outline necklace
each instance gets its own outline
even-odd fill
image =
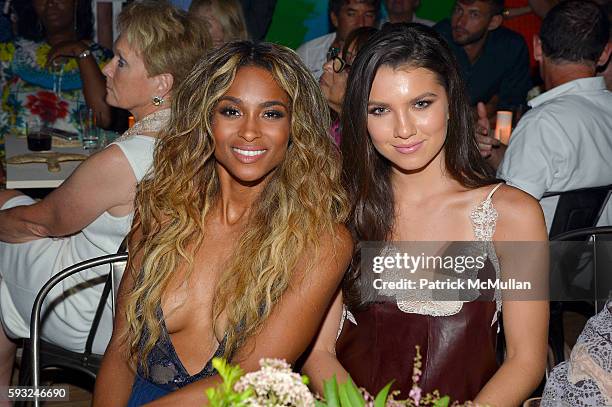
[[[123,141],[132,137],[137,134],[150,133],[157,133],[167,124],[170,118],[171,109],[163,109],[146,116],[137,122],[130,128],[127,130],[118,138],[114,141]]]

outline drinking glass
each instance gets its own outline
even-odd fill
[[[47,151],[51,150],[52,144],[52,136],[47,132],[43,131],[44,127],[39,118],[35,117],[30,117],[25,121],[26,128],[27,146],[30,151]]]
[[[81,137],[84,150],[85,149],[97,149],[99,142],[99,132],[97,126],[96,114],[94,110],[85,106],[79,110],[79,117],[81,129]]]

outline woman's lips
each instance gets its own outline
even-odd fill
[[[247,164],[252,163],[257,161],[264,156],[267,151],[268,150],[262,147],[248,146],[250,147],[232,147],[232,151],[235,157],[240,161]]]
[[[411,154],[415,152],[421,148],[424,142],[423,140],[418,142],[406,144],[396,145],[393,146],[396,150],[397,151],[402,154]]]

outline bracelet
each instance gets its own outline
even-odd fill
[[[80,60],[83,59],[87,58],[87,57],[91,56],[91,51],[89,48],[85,49],[85,50],[78,54],[76,58]]]

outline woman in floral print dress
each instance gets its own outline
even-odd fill
[[[98,126],[109,127],[112,121],[111,108],[104,99],[106,91],[104,78],[100,68],[113,57],[111,52],[90,41],[93,28],[91,2],[84,0],[26,0],[13,3],[18,19],[18,36],[14,41],[0,44],[0,78],[2,86],[2,112],[0,116],[0,163],[4,163],[3,136],[9,132],[23,132],[28,121],[37,121],[53,127],[72,132],[79,132],[79,110],[85,108],[94,109]]]

